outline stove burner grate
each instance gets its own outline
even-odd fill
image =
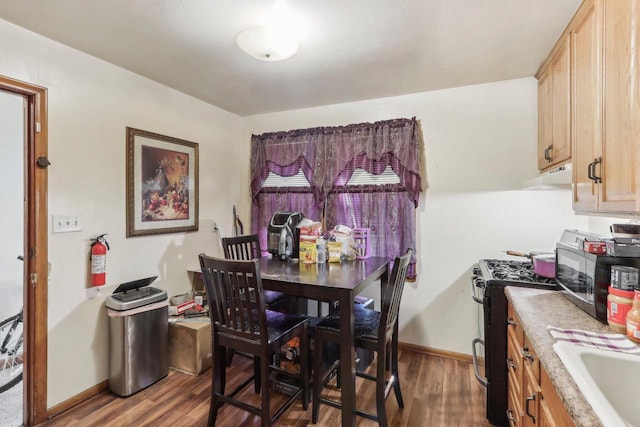
[[[486,260],[485,265],[491,276],[491,279],[515,282],[526,282],[550,284],[554,284],[556,280],[543,277],[534,273],[532,262],[523,261],[503,260]]]

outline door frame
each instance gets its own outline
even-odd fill
[[[13,79],[0,75],[0,90],[20,95],[25,99],[24,148],[24,269],[23,275],[24,327],[24,372],[23,421],[25,426],[32,426],[47,420],[47,385],[48,271],[47,169],[37,166],[37,159],[41,157],[46,159],[48,150],[47,89],[39,86]]]

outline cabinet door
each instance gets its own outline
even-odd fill
[[[520,407],[520,403],[522,399],[522,395],[518,395],[509,387],[507,406],[507,419],[510,427],[518,427],[523,425],[523,413]]]
[[[523,399],[523,407],[524,415],[522,419],[523,421],[523,426],[537,427],[539,419],[538,410],[540,398],[540,388],[531,371],[525,366],[523,389],[524,394]]]
[[[552,134],[551,165],[557,165],[571,158],[570,128],[570,46],[566,38],[560,48],[552,65],[552,83],[553,105]]]
[[[539,418],[538,427],[558,427],[556,423],[550,408],[549,407],[546,400],[543,397],[540,403],[539,408]]]
[[[572,86],[571,95],[572,117],[571,121],[573,176],[573,207],[575,211],[591,212],[597,210],[598,199],[597,190],[597,184],[589,176],[592,171],[591,167],[595,159],[602,156],[601,148],[602,140],[602,84],[601,33],[602,23],[600,9],[602,3],[586,0],[576,16],[575,25],[570,34],[571,50],[571,66]]]
[[[632,212],[640,210],[638,203],[638,177],[637,171],[640,166],[638,146],[640,131],[640,62],[637,43],[640,39],[640,0],[627,0],[623,1],[603,1],[604,11],[604,113],[603,160],[597,173],[602,176],[603,181],[600,190],[600,211],[611,212]]]
[[[567,161],[571,156],[570,125],[570,58],[569,53],[570,46],[566,37],[561,43],[545,71],[540,75],[538,91],[539,122],[538,155],[538,166],[540,170],[547,170]]]
[[[538,88],[538,169],[542,170],[548,167],[551,162],[550,152],[552,147],[552,97],[551,88],[552,90],[551,66],[539,77]]]
[[[515,338],[516,333],[515,329],[508,328],[507,347],[507,354],[508,390],[507,417],[511,427],[523,425],[522,419],[523,415],[522,407],[523,395],[523,374],[522,357],[519,351],[523,344],[522,339]]]
[[[569,427],[575,425],[573,421],[569,415],[547,373],[546,370],[542,369],[540,380],[541,398],[539,404],[539,417],[540,421],[538,427]]]

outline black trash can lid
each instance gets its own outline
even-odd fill
[[[136,290],[142,287],[149,285],[156,280],[158,276],[148,277],[149,278],[140,279],[128,282],[121,284],[114,290],[113,294],[121,293],[125,293],[132,290]]]

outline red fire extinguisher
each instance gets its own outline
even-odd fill
[[[91,248],[91,276],[92,286],[101,286],[106,284],[106,254],[109,249],[108,243],[104,237],[107,234],[103,234],[90,241],[92,241]]]

